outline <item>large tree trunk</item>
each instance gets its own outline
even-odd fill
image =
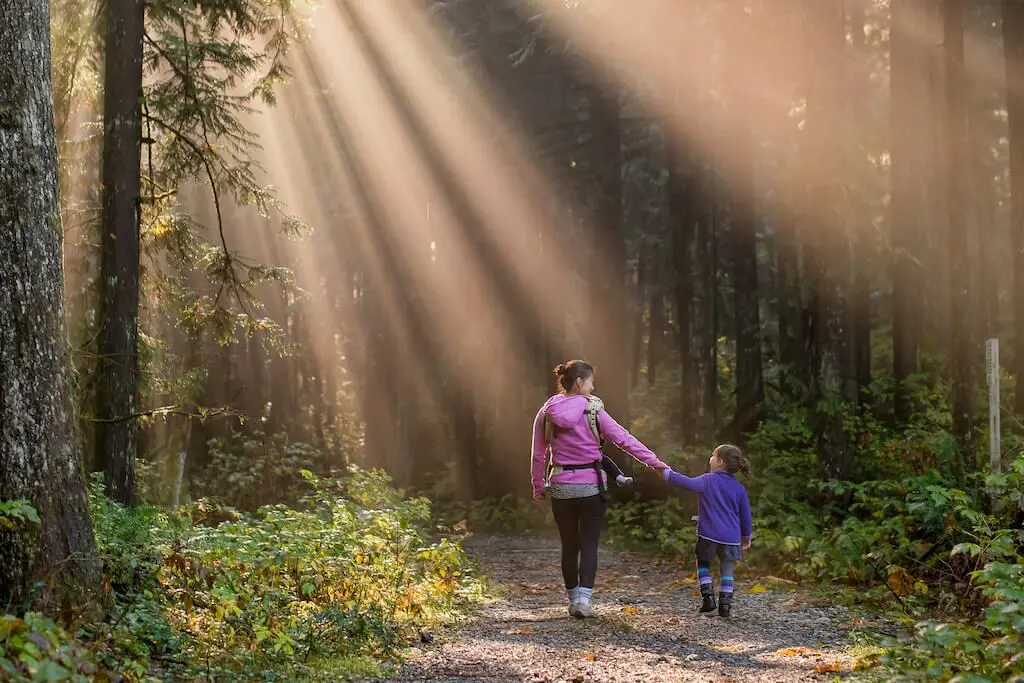
[[[681,439],[684,444],[690,443],[696,438],[694,402],[697,364],[694,359],[692,306],[694,294],[693,279],[693,252],[696,226],[698,221],[694,187],[696,182],[692,153],[677,141],[669,141],[669,212],[673,229],[671,234],[672,246],[675,310],[678,329],[678,349],[681,369],[679,424],[681,431]]]
[[[834,409],[833,402],[838,399],[855,399],[855,380],[849,376],[850,364],[845,294],[849,294],[850,276],[849,248],[845,219],[841,211],[845,160],[840,141],[847,139],[849,118],[844,110],[846,29],[843,0],[804,0],[805,27],[807,115],[803,170],[805,174],[807,218],[811,222],[803,231],[808,249],[808,273],[811,292],[811,390],[816,403],[815,426],[818,438],[821,471],[824,478],[844,478],[848,476],[852,460],[840,412]]]
[[[104,89],[103,200],[99,289],[100,293],[102,336],[97,382],[96,413],[100,419],[96,429],[97,462],[103,462],[106,492],[110,498],[125,505],[133,504],[138,425],[137,421],[139,384],[138,334],[139,312],[139,190],[140,186],[142,55],[144,4],[138,0],[108,0]]]
[[[889,227],[893,252],[891,262],[892,298],[893,370],[895,382],[895,412],[897,420],[906,421],[913,412],[913,402],[907,379],[918,371],[918,351],[924,318],[920,260],[924,255],[919,242],[923,239],[922,222],[925,218],[924,185],[926,142],[923,138],[921,120],[928,116],[928,61],[923,48],[913,34],[914,26],[926,9],[926,0],[894,0],[892,7],[891,52],[891,142],[892,194]]]
[[[705,169],[705,181],[697,195],[699,203],[697,225],[696,252],[699,256],[697,281],[701,283],[700,314],[699,334],[695,335],[700,357],[699,368],[700,380],[698,409],[701,420],[701,442],[715,440],[721,421],[721,406],[719,398],[718,344],[719,324],[719,221],[717,211],[717,179],[715,166]]]
[[[41,524],[25,533],[0,527],[0,607],[22,600],[34,578],[43,577],[48,585],[43,599],[83,601],[98,587],[99,571],[76,438],[70,377],[70,363],[63,296],[63,278],[56,149],[52,103],[48,5],[40,0],[6,0],[0,4],[0,231],[0,415],[0,501],[25,499],[37,510]]]
[[[730,172],[731,206],[730,234],[736,335],[736,410],[733,422],[733,437],[738,438],[756,429],[764,399],[757,258],[758,250],[754,169],[754,140],[749,109],[756,103],[741,84],[732,94],[731,141],[731,162],[728,166]],[[753,44],[753,20],[740,7],[733,18],[734,51],[740,54],[744,47]],[[747,64],[743,60],[735,59],[731,69],[730,81],[735,84],[745,83],[741,73]]]
[[[967,470],[975,468],[975,450],[974,419],[972,400],[973,384],[972,323],[970,307],[971,283],[968,232],[966,220],[969,192],[967,183],[970,166],[968,155],[969,144],[965,97],[963,6],[961,0],[944,0],[943,9],[946,93],[945,107],[947,204],[950,264],[950,312],[951,362],[953,377],[953,429]]]
[[[853,243],[853,280],[850,305],[851,317],[851,360],[857,385],[859,403],[864,403],[871,383],[871,336],[872,320],[871,279],[874,251],[871,225],[863,192],[858,189],[862,184],[858,181],[850,191],[851,213],[854,228]],[[867,107],[869,93],[867,88],[870,76],[871,58],[866,39],[865,26],[866,0],[854,0],[850,7],[850,32],[853,38],[852,66],[849,78],[849,94],[853,119],[857,124],[847,145],[847,161],[853,177],[859,180],[863,175],[865,153],[862,148],[869,114]]]
[[[600,205],[595,216],[594,256],[588,278],[590,290],[589,317],[592,324],[586,344],[592,351],[590,360],[598,370],[599,392],[610,413],[623,422],[628,419],[628,332],[624,276],[625,244],[622,227],[621,132],[619,96],[608,83],[598,83],[591,91],[591,125],[596,147],[595,158]]]
[[[1014,402],[1015,413],[1024,416],[1024,0],[1002,0],[1003,36],[1009,131],[1009,141],[1011,196],[1010,222],[1014,251],[1014,305],[1015,321],[1014,370],[1017,381]]]

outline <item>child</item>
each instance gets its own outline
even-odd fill
[[[731,617],[733,593],[733,574],[736,562],[742,558],[741,550],[751,547],[752,523],[748,495],[745,488],[733,475],[737,472],[749,472],[748,463],[740,449],[732,444],[723,444],[715,448],[709,462],[711,472],[692,478],[670,470],[664,470],[664,478],[671,484],[699,493],[697,541],[695,548],[700,589],[703,600],[700,612],[710,615],[717,609],[720,616]],[[717,555],[720,562],[721,587],[717,607],[715,601],[711,565]]]

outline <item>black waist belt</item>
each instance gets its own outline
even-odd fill
[[[555,465],[563,471],[575,471],[589,469],[593,469],[597,476],[597,480],[599,491],[599,495],[602,501],[607,502],[608,500],[607,486],[602,476],[601,459],[588,463],[565,465]]]

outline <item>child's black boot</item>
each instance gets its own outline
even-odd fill
[[[714,595],[714,587],[710,584],[702,584],[700,587],[703,601],[700,609],[700,613],[710,615],[715,611],[717,607]]]
[[[733,599],[733,592],[720,592],[719,595],[718,614],[722,617],[731,617],[731,611]]]

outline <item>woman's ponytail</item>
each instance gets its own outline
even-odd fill
[[[572,360],[556,366],[553,371],[557,379],[556,384],[556,389],[561,393],[566,393],[572,390],[578,379],[586,379],[594,374],[594,368],[588,363],[582,360]]]

